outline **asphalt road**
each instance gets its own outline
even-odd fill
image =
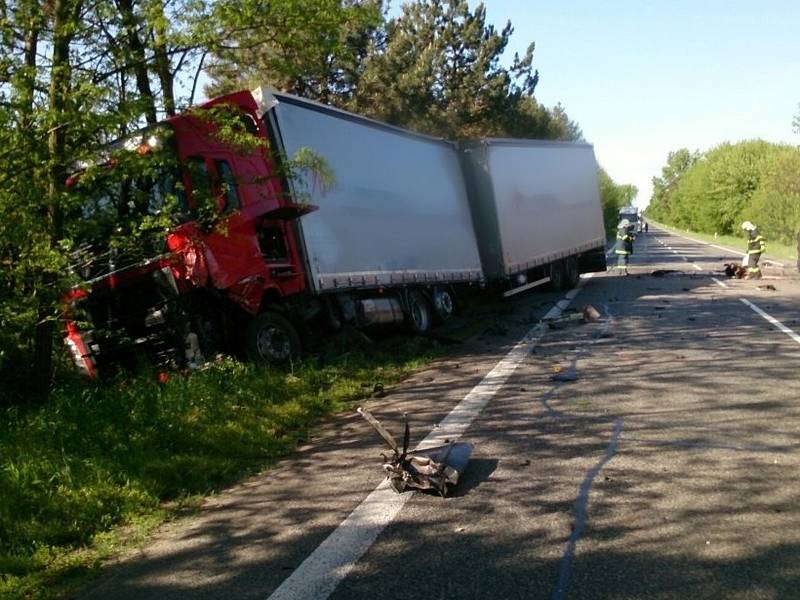
[[[800,355],[800,278],[772,265],[761,281],[726,280],[720,273],[722,263],[738,259],[720,250],[653,229],[638,239],[628,278],[611,272],[584,280],[571,307],[595,306],[605,315],[603,322],[586,324],[570,318],[530,331],[560,296],[532,292],[514,300],[498,326],[457,352],[366,404],[399,435],[402,412],[412,415],[412,446],[430,434],[454,437],[453,418],[435,428],[456,406],[463,439],[476,444],[471,464],[451,498],[409,492],[401,497],[381,489],[380,441],[360,416],[344,415],[331,421],[303,448],[275,468],[209,500],[198,516],[165,527],[152,541],[106,573],[83,598],[371,598],[769,599],[800,598],[800,385],[797,377]],[[572,369],[578,377],[574,382],[553,382],[552,374]]]

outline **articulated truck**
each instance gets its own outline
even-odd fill
[[[261,88],[227,95],[159,124],[160,131],[169,131],[179,170],[166,179],[177,182],[185,217],[168,232],[164,251],[130,263],[110,261],[104,270],[85,271],[85,282],[67,295],[66,341],[78,369],[91,377],[127,357],[144,354],[156,362],[185,365],[217,351],[240,352],[267,363],[282,364],[300,352],[304,341],[346,326],[404,325],[421,335],[452,314],[458,294],[466,288],[496,288],[508,295],[548,282],[555,290],[574,285],[582,272],[605,271],[604,230],[592,146],[580,143],[490,139],[454,142],[422,135],[294,96]],[[214,134],[219,125],[201,117],[202,111],[222,106],[234,111],[250,133],[264,143],[247,151],[233,147]],[[327,186],[317,178],[291,176],[281,163],[309,149],[334,176]],[[201,193],[212,194],[218,215],[212,226],[204,225],[196,210]],[[149,131],[137,137],[137,151],[146,157]],[[163,191],[154,182],[166,180],[150,175],[154,207]]]

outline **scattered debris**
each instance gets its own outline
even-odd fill
[[[671,269],[659,269],[651,272],[651,276],[655,277],[678,276],[685,274],[683,271]]]
[[[582,315],[584,322],[590,323],[593,322],[598,322],[602,320],[600,312],[593,306],[590,304],[584,307],[582,311]]]
[[[734,263],[724,263],[724,272],[727,278],[734,278],[741,279],[746,277],[747,273],[747,269],[740,264]]]
[[[757,289],[764,291],[777,291],[776,287],[770,284],[766,284],[764,285],[759,285],[758,284]]]
[[[688,317],[687,320],[690,321],[694,321],[697,319],[694,317]]]
[[[653,310],[662,311],[660,310],[664,310],[668,307],[660,306],[657,306],[653,307]]]
[[[446,496],[449,486],[455,486],[466,468],[473,448],[472,443],[451,441],[446,445],[408,452],[410,436],[408,420],[406,415],[402,452],[393,437],[370,412],[363,408],[358,408],[358,413],[367,420],[393,451],[393,456],[382,455],[384,462],[382,466],[392,487],[398,494],[409,488],[424,490],[431,489],[437,491],[442,497]]]
[[[577,381],[578,377],[577,373],[573,368],[568,370],[555,373],[551,376],[551,380],[559,382],[570,382]]]
[[[591,323],[604,321],[599,311],[592,305],[587,305],[579,312],[574,311],[564,313],[557,317],[542,320],[542,323],[547,325],[551,329],[563,329],[568,322],[576,321],[582,323]]]

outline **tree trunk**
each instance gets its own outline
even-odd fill
[[[167,42],[166,19],[163,2],[158,0],[156,4],[158,9],[158,13],[152,25],[154,37],[154,43],[153,47],[155,59],[155,71],[159,79],[163,96],[164,110],[169,117],[176,115],[176,108],[174,96],[174,79],[171,69],[171,65],[168,53]]]
[[[66,178],[66,110],[70,91],[71,71],[69,52],[75,28],[70,26],[70,8],[75,8],[69,0],[53,0],[51,6],[53,38],[49,94],[48,183],[47,214],[51,247],[55,247],[63,235],[63,217],[61,205]],[[53,303],[48,301],[48,289],[56,278],[56,273],[44,273],[38,321],[35,329],[33,367],[33,382],[36,390],[43,393],[49,391],[53,373],[52,351],[53,347],[54,325]]]
[[[32,116],[34,104],[34,97],[37,61],[36,61],[39,38],[41,27],[41,23],[39,19],[35,17],[29,17],[29,25],[24,34],[24,64],[25,74],[20,89],[20,106],[21,114],[20,125],[29,137],[30,135],[30,129],[33,121]]]
[[[155,102],[150,84],[145,49],[137,27],[137,20],[133,10],[133,0],[117,0],[117,4],[120,11],[128,45],[134,59],[133,68],[138,90],[146,104],[144,110],[148,124],[154,124],[158,121]]]

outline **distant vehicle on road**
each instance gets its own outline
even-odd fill
[[[620,209],[618,216],[619,221],[626,219],[633,225],[633,230],[636,235],[642,232],[642,221],[639,209],[633,206],[628,206]]]

